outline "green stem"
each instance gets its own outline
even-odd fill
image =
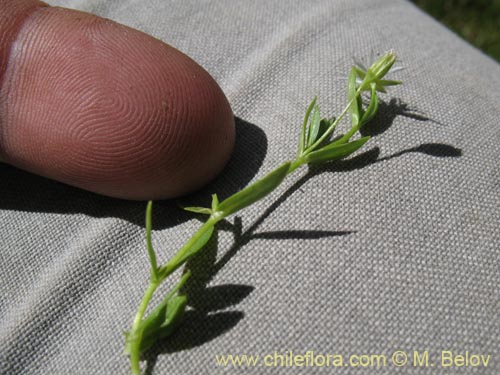
[[[150,258],[151,270],[151,282],[157,282],[158,278],[158,272],[156,256],[152,244],[151,236],[152,226],[152,206],[153,202],[149,201],[147,205],[146,212],[146,240],[149,258]]]
[[[134,334],[134,340],[131,344],[130,349],[131,350],[130,355],[131,369],[132,375],[141,375],[140,364],[140,352],[139,350],[140,344],[142,337],[142,332],[140,333],[138,332]]]
[[[132,374],[137,375],[141,375],[140,370],[140,366],[139,362],[140,356],[140,346],[142,338],[142,330],[140,326],[150,301],[159,284],[158,282],[150,281],[137,312],[135,316],[133,324],[129,334],[130,342],[130,357]]]
[[[136,331],[139,326],[146,311],[148,305],[151,299],[159,284],[155,282],[150,282],[147,289],[146,290],[133,322],[132,331]]]
[[[291,163],[288,171],[287,174],[290,174],[294,172],[294,171],[305,163],[305,159],[301,156],[299,156],[298,158]]]

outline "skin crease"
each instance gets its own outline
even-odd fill
[[[181,52],[150,36],[117,23],[82,12],[49,6],[36,1],[0,0],[0,158],[9,164],[40,175],[107,196],[136,200],[173,198],[198,189],[215,177],[225,165],[232,151],[235,135],[233,115],[228,102],[221,89],[205,70]]]

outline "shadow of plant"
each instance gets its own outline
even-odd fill
[[[377,114],[374,119],[367,124],[359,131],[362,136],[376,136],[381,134],[388,130],[392,125],[395,118],[400,116],[423,122],[430,122],[441,125],[441,123],[433,119],[416,109],[411,107],[400,99],[396,98],[391,98],[388,102],[381,100],[379,102],[379,108]]]

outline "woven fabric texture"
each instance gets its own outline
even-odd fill
[[[191,56],[220,83],[236,115],[237,143],[233,157],[224,172],[204,190],[182,200],[188,204],[208,204],[211,192],[226,197],[295,155],[300,125],[307,105],[316,94],[325,114],[337,115],[345,104],[346,77],[353,60],[368,61],[371,56],[393,49],[401,59],[393,78],[405,81],[382,98],[379,115],[366,131],[374,137],[354,158],[308,173],[306,169],[291,176],[276,192],[229,220],[200,256],[189,262],[194,275],[185,289],[190,300],[183,326],[171,337],[148,352],[142,364],[149,374],[401,374],[500,374],[500,66],[405,1],[399,0],[259,0],[183,1],[52,0],[48,3],[92,12],[149,33]],[[128,374],[129,360],[122,354],[125,336],[147,284],[149,272],[144,236],[145,203],[122,201],[98,196],[0,164],[0,374],[97,375]],[[385,354],[388,366],[370,368],[217,366],[216,354],[305,354],[308,350],[318,354]],[[178,208],[177,202],[163,201],[155,203],[153,243],[164,262],[201,223]],[[439,365],[441,352],[491,355],[488,366],[443,368]],[[396,350],[428,352],[436,367],[391,366],[390,357]]]

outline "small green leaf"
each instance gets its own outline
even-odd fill
[[[306,159],[308,163],[319,163],[338,160],[350,155],[364,145],[371,137],[367,136],[351,142],[342,144],[331,144],[317,151],[312,152],[307,155]]]
[[[335,121],[335,117],[333,117],[329,120],[325,118],[321,119],[317,136],[315,141],[321,138]],[[327,137],[322,143],[323,146],[326,142],[328,142],[331,137]],[[331,131],[330,135],[332,134],[335,129],[336,126],[334,126]],[[320,145],[318,147],[322,145],[320,143]]]
[[[348,80],[348,86],[347,90],[348,96],[348,101],[352,102],[349,108],[349,112],[351,117],[352,126],[358,126],[359,122],[362,115],[362,109],[361,96],[357,94],[356,68],[352,68]]]
[[[370,121],[375,115],[378,110],[379,103],[378,100],[376,86],[373,82],[371,85],[371,95],[370,102],[361,120],[361,125],[363,125]]]
[[[213,212],[217,212],[219,203],[219,200],[217,194],[213,194],[212,196],[211,211]]]
[[[212,210],[208,208],[200,207],[183,207],[183,209],[187,211],[196,213],[212,215]]]
[[[204,247],[214,232],[214,226],[217,221],[211,216],[202,226],[166,264],[160,268],[158,272],[159,278],[161,281],[186,262],[189,258],[193,256]]]
[[[401,84],[401,81],[389,80],[377,80],[375,81],[376,85],[376,90],[383,93],[387,93],[386,88],[388,86],[392,86]]]
[[[191,275],[190,271],[186,271],[182,276],[178,283],[174,287],[164,298],[161,303],[154,308],[151,312],[141,323],[138,330],[142,330],[142,339],[140,345],[140,351],[146,350],[148,348],[154,343],[154,340],[148,340],[148,338],[156,337],[156,333],[160,331],[168,319],[172,314],[172,309],[177,310],[178,298],[186,298],[183,296],[177,296],[175,295],[183,286]],[[125,353],[130,355],[130,346],[131,344],[129,331],[124,333],[127,339],[126,344]],[[176,300],[176,302],[172,301]]]
[[[187,301],[186,295],[178,295],[169,300],[163,315],[161,324],[153,330],[144,329],[142,340],[140,346],[140,352],[143,352],[153,346],[157,340],[167,337],[178,327],[183,317]]]
[[[402,84],[402,81],[394,80],[378,80],[377,84],[378,83],[383,86],[393,86],[397,85]]]
[[[317,139],[321,138],[323,135],[334,122],[335,121],[335,117],[333,117],[329,120],[325,118],[320,121],[319,129],[318,134],[316,138]]]
[[[387,93],[387,91],[383,85],[379,84],[379,82],[377,81],[375,81],[376,91],[383,93]],[[369,90],[371,91],[371,87]]]
[[[189,250],[188,250],[180,260],[179,263],[184,263],[187,259],[188,258],[196,254],[208,241],[211,237],[214,231],[214,225],[212,225],[208,227],[208,228],[191,246]]]
[[[353,66],[353,68],[356,72],[356,74],[361,78],[359,79],[364,79],[365,75],[366,77],[366,73],[363,69],[359,68],[361,67]]]
[[[169,302],[182,287],[186,282],[191,274],[189,270],[188,272],[184,273],[181,278],[171,291],[165,296],[161,303],[157,306],[153,310],[141,324],[141,326],[144,330],[146,332],[150,330],[152,331],[161,326],[164,320],[165,312],[167,308]]]
[[[307,110],[305,115],[302,128],[299,145],[299,154],[303,154],[302,153],[306,145],[307,131],[307,126],[311,112],[313,109],[315,105],[317,98],[318,97],[314,97]]]
[[[287,174],[290,166],[290,162],[286,162],[263,178],[255,183],[231,196],[219,204],[218,211],[222,212],[224,217],[226,217],[241,209],[250,205],[259,200],[271,192],[280,184]]]
[[[315,105],[313,114],[310,123],[308,131],[308,136],[307,147],[308,147],[314,143],[317,139],[319,131],[320,125],[320,110],[318,105]]]
[[[187,300],[187,297],[184,295],[177,295],[172,298],[169,302],[167,308],[164,321],[160,327],[161,331],[159,336],[163,338],[167,336],[172,332],[175,327],[176,323],[178,323],[184,312]]]

